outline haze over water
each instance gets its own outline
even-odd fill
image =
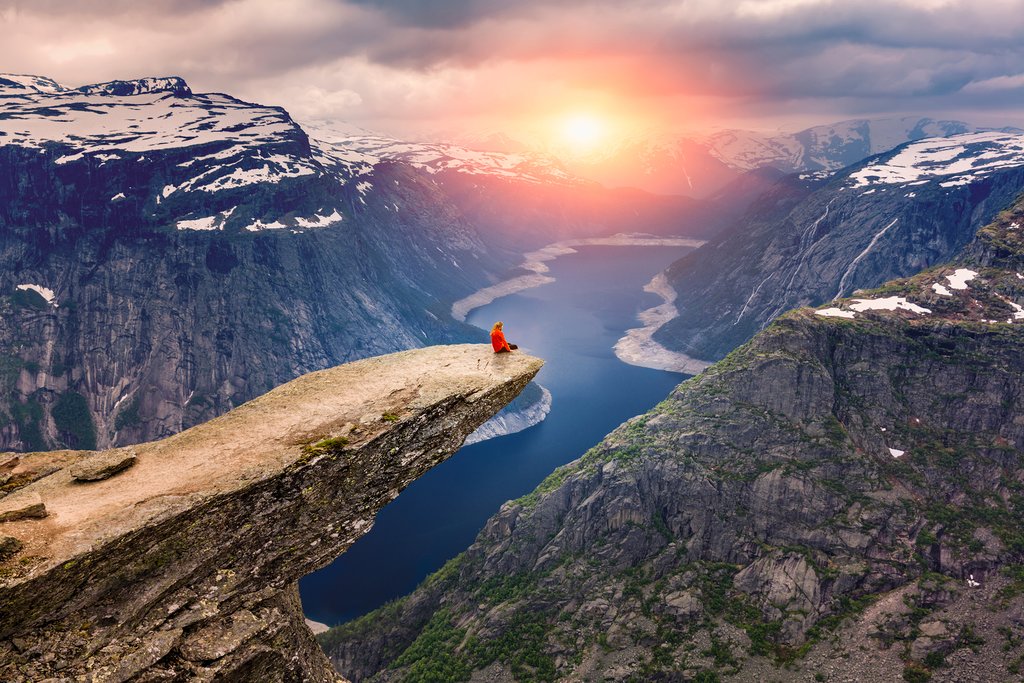
[[[495,320],[503,320],[508,340],[547,362],[536,379],[553,393],[552,411],[544,422],[526,431],[466,447],[413,483],[379,514],[373,529],[330,566],[300,581],[304,610],[309,617],[333,626],[361,615],[411,591],[421,580],[470,545],[485,522],[506,501],[526,494],[557,467],[577,458],[625,420],[660,402],[685,376],[628,365],[616,359],[612,347],[628,328],[637,326],[636,313],[661,301],[641,289],[653,276],[690,250],[684,247],[583,247],[548,264],[556,282],[499,299],[470,313],[468,322],[488,330]]]

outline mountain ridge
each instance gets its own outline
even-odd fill
[[[0,141],[0,339],[8,352],[0,355],[0,447],[21,450],[119,445],[166,436],[215,416],[297,375],[359,358],[433,343],[484,340],[485,333],[449,317],[451,303],[506,277],[525,253],[555,239],[613,234],[639,219],[654,233],[710,231],[710,214],[699,202],[654,197],[637,192],[610,192],[522,156],[474,155],[441,146],[415,146],[349,129],[314,138],[283,109],[247,102],[223,93],[196,94],[174,79],[147,79],[79,92],[33,76],[36,88],[4,93]]]
[[[14,94],[17,89],[33,90],[38,93],[77,92],[85,94],[106,94],[124,96],[163,92],[169,92],[187,97],[193,93],[185,80],[179,76],[147,77],[128,80],[117,80],[91,84],[70,88],[62,85],[50,78],[27,74],[0,73],[0,96]]]
[[[1021,133],[1020,128],[980,126],[957,120],[938,120],[925,116],[906,116],[901,118],[861,118],[811,126],[794,132],[726,129],[705,133],[677,133],[652,131],[626,136],[622,141],[606,143],[585,154],[576,151],[560,154],[558,149],[538,149],[561,157],[566,167],[576,173],[609,186],[631,186],[662,194],[679,194],[704,198],[713,196],[746,172],[767,168],[787,173],[834,171],[887,151],[907,142],[930,137],[946,137],[963,133],[987,131]],[[483,136],[464,135],[447,137],[468,147],[498,151],[520,151],[532,147],[504,136],[491,134]]]
[[[1024,189],[1024,134],[972,133],[912,142],[837,172],[810,173],[784,177],[751,204],[746,214],[701,249],[671,265],[665,275],[673,290],[686,293],[676,299],[679,316],[654,332],[654,339],[668,348],[705,360],[718,360],[790,307],[823,303],[862,287],[876,286],[893,277],[905,276],[948,259],[972,239],[977,230]]]
[[[1020,375],[1024,309],[1024,198],[986,225],[954,261],[834,303],[831,309],[791,311],[710,369],[683,384],[649,413],[627,421],[579,460],[557,470],[532,493],[500,508],[470,547],[408,597],[318,637],[338,669],[357,681],[462,680],[485,674],[489,680],[763,680],[780,676],[890,682],[902,672],[907,680],[999,680],[1020,666],[1022,590],[1024,490],[1024,408]]]

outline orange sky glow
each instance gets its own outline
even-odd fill
[[[299,120],[330,119],[396,135],[422,138],[453,131],[499,131],[546,146],[573,146],[564,119],[584,114],[599,122],[603,140],[616,140],[657,131],[688,132],[735,126],[763,130],[801,127],[860,116],[913,115],[967,119],[984,125],[1021,125],[1024,79],[1024,0],[989,0],[983,13],[972,0],[640,0],[632,3],[592,0],[498,2],[494,0],[290,0],[284,13],[279,0],[155,0],[145,3],[122,0],[0,0],[0,70],[49,76],[69,85],[154,75],[181,75],[198,91],[224,91],[253,101],[284,106]],[[583,154],[588,146],[577,140],[574,147]]]

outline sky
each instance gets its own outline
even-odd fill
[[[331,119],[405,137],[500,132],[521,136],[576,120],[579,135],[596,126],[620,131],[700,131],[712,128],[788,129],[863,116],[926,115],[988,125],[1024,125],[1024,0],[519,0],[0,0],[0,72],[43,74],[69,86],[154,75],[181,75],[196,92],[221,91],[259,103],[283,105],[299,120]]]

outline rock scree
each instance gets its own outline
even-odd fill
[[[90,450],[21,454],[0,490],[0,507],[13,510],[41,502],[48,514],[45,518],[22,518],[0,524],[5,550],[0,568],[0,679],[7,681],[74,680],[97,681],[178,680],[340,681],[303,619],[296,581],[329,563],[371,528],[375,513],[415,479],[454,453],[467,435],[514,398],[538,371],[544,362],[522,353],[494,355],[488,346],[467,344],[419,349],[372,358],[304,375],[215,419],[165,439],[133,446],[135,464],[95,482],[75,479],[85,462],[106,459]]]

